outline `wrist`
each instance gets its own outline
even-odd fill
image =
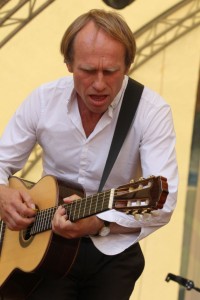
[[[97,236],[102,236],[102,237],[106,236],[110,234],[110,222],[108,221],[103,220],[97,217],[98,219],[102,221],[101,224],[101,226],[98,231],[96,235]]]

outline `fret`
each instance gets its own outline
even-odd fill
[[[72,203],[65,205],[64,206],[66,210],[67,215],[69,220],[73,222],[74,221],[76,220],[76,214],[77,204],[79,201],[79,199],[75,200]]]
[[[89,209],[89,213],[90,215],[92,210],[90,209],[92,209],[92,205],[93,199],[95,196],[93,194],[90,198]],[[98,195],[97,196],[98,198]]]
[[[83,217],[87,216],[86,205],[87,207],[87,201],[88,197],[87,197],[83,199],[85,200],[80,203],[83,204],[83,211],[82,215]]]
[[[103,209],[105,201],[105,194],[104,196],[101,203],[101,209]]]
[[[80,212],[81,214],[81,209],[80,211],[81,207],[81,202],[79,198],[77,201],[78,208],[77,219],[80,219],[81,217]]]
[[[71,203],[67,205],[67,209],[66,212],[68,216],[68,219],[71,221],[73,221],[74,215],[73,209],[74,203]]]
[[[98,198],[98,193],[97,195],[95,203],[94,201],[95,207],[93,211],[96,213],[97,211],[99,199]]]

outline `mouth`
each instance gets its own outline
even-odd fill
[[[90,98],[93,104],[96,105],[105,105],[108,101],[108,95],[90,95]]]
[[[90,97],[93,101],[97,101],[97,102],[101,101],[105,101],[106,100],[108,96],[106,95],[90,95]]]

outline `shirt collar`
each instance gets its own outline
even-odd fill
[[[110,104],[109,109],[110,107],[113,111],[115,109],[118,104],[118,103],[122,101],[123,97],[127,84],[128,80],[128,76],[125,75],[124,78],[124,80],[123,80],[121,88],[117,95],[114,99],[112,103]]]

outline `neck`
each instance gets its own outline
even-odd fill
[[[78,104],[80,116],[82,121],[82,125],[84,129],[85,133],[87,137],[92,133],[103,114],[97,113],[95,113],[89,110],[84,104],[82,100],[77,97]]]

